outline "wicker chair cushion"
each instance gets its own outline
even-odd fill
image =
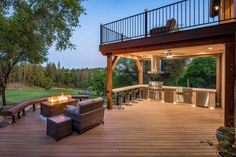
[[[81,101],[80,100],[77,104],[77,113],[81,113],[81,106],[85,106],[93,103],[93,102],[90,98],[89,100]],[[83,107],[82,108],[83,110]]]
[[[102,98],[90,100],[91,102],[90,103],[82,104],[80,106],[80,114],[82,114],[96,109],[104,107],[103,106],[103,99]]]
[[[77,107],[69,105],[67,105],[67,109],[74,112],[77,112]]]

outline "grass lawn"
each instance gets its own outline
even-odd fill
[[[68,94],[76,95],[80,92],[79,91],[78,89],[56,89],[58,88],[48,90],[40,89],[15,89],[11,88],[6,90],[6,94],[7,104],[11,104],[27,100],[39,98],[46,97],[54,95],[57,95],[63,92],[63,93]],[[2,105],[1,99],[0,101],[0,105]]]

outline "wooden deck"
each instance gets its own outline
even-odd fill
[[[81,135],[75,133],[71,136],[65,138],[58,142],[56,142],[46,135],[46,127],[45,122],[39,117],[39,111],[27,113],[21,120],[17,120],[16,123],[0,130],[0,157],[8,156],[41,157],[57,157],[106,156],[128,156],[133,157],[140,156],[171,157],[215,157],[214,151],[207,144],[200,144],[201,140],[211,139],[214,135],[214,130],[223,124],[223,110],[213,110],[201,108],[194,108],[188,105],[177,105],[162,103],[155,101],[142,101],[123,110],[114,109],[105,111],[105,124],[97,127]]]

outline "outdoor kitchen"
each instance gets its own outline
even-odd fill
[[[151,101],[158,101],[163,103],[182,104],[187,104],[192,106],[193,107],[203,107],[211,109],[215,109],[217,107],[221,107],[216,101],[216,89],[196,88],[189,87],[189,83],[187,83],[187,87],[165,86],[163,82],[161,81],[151,81],[147,84],[142,84],[129,86],[118,88],[112,90],[112,93],[116,95],[116,104],[119,105],[130,105],[138,99],[145,99]],[[150,59],[151,69],[147,72],[151,75],[161,75],[165,73],[162,71],[161,62],[161,57],[159,56],[153,55]],[[168,59],[172,58],[172,53],[168,50],[167,57]]]

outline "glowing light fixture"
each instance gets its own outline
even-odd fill
[[[193,104],[192,107],[196,107],[197,106]]]
[[[211,111],[212,110],[216,109],[214,107],[210,107]]]
[[[174,57],[173,56],[170,49],[169,51],[168,49],[167,56],[165,57],[170,58]]]
[[[214,5],[214,10],[217,11],[219,11],[219,6],[217,4],[215,7]]]
[[[210,47],[209,46],[208,50],[212,50],[214,48]]]

